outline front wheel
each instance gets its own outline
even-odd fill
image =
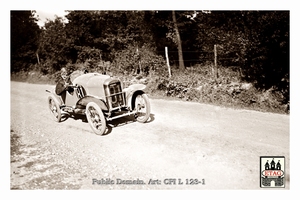
[[[136,96],[135,101],[135,110],[136,112],[135,116],[137,121],[143,123],[147,121],[150,116],[150,102],[148,96],[145,94],[140,94]]]
[[[61,117],[62,117],[60,108],[59,104],[55,101],[53,97],[50,96],[48,99],[48,103],[50,111],[53,117],[56,122],[60,122],[61,121]]]
[[[95,134],[99,135],[103,135],[106,129],[106,120],[103,113],[101,109],[96,103],[92,102],[91,102],[87,104],[86,109],[86,115],[88,122],[90,125],[92,129],[95,133]]]

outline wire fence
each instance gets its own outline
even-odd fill
[[[182,51],[184,63],[188,65],[186,66],[192,66],[198,64],[209,63],[213,63],[218,64],[224,66],[238,65],[241,59],[239,55],[240,51],[231,51],[228,53],[224,53],[223,49],[218,51],[218,47],[212,51],[205,51],[201,50],[197,51]],[[168,51],[168,55],[170,63],[173,65],[177,65],[179,62],[178,55],[178,51],[170,50],[172,51]],[[161,55],[165,54],[165,51],[156,51]]]

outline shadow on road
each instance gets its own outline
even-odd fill
[[[111,133],[113,128],[116,127],[124,126],[125,125],[130,123],[137,122],[135,118],[133,117],[135,116],[126,116],[128,117],[124,117],[113,120],[107,123],[107,128],[108,130],[101,136],[103,136],[107,135]],[[150,116],[150,118],[144,123],[149,123],[154,121],[155,119],[155,115],[151,113]]]
[[[103,135],[101,136],[103,136],[107,135],[111,133],[113,128],[116,127],[124,126],[124,125],[132,123],[137,121],[133,115],[129,116],[128,116],[115,119],[107,122],[107,129]],[[62,114],[61,122],[63,122],[70,118],[74,119],[75,120],[82,120],[82,122],[87,123],[88,123],[87,119],[85,115],[74,115],[64,114],[63,116]],[[144,123],[150,123],[154,121],[155,119],[155,115],[151,113],[149,119]]]

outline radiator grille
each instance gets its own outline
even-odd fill
[[[111,101],[111,105],[113,109],[114,108],[119,107],[124,105],[123,92],[122,94],[121,83],[119,82],[115,82],[117,83],[110,84],[109,87],[110,97],[109,97]]]

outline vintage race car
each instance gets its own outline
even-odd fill
[[[122,82],[117,78],[97,73],[87,73],[85,74],[77,75],[75,78],[71,76],[71,90],[67,90],[63,99],[62,96],[56,94],[55,90],[51,91],[45,90],[50,93],[48,100],[49,108],[56,122],[61,122],[66,116],[74,116],[79,115],[85,117],[92,129],[96,134],[101,135],[105,133],[107,128],[107,122],[125,116],[134,115],[137,121],[144,123],[150,118],[150,103],[148,97],[143,90],[147,87],[143,84],[134,84],[124,89]]]

